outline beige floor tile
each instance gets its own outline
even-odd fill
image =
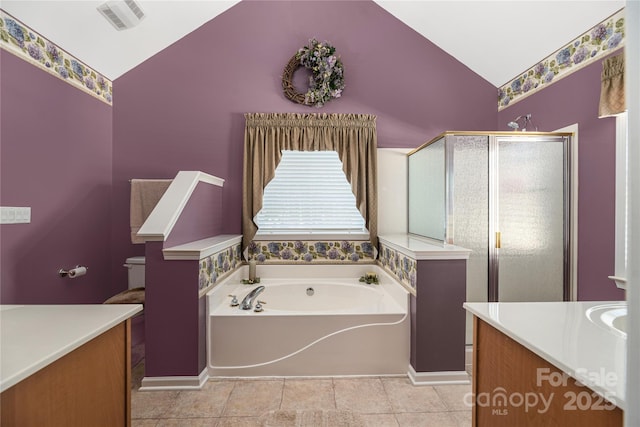
[[[447,407],[449,411],[468,411],[472,408],[467,403],[472,400],[466,395],[470,395],[472,391],[470,383],[469,385],[452,385],[434,386],[435,390]]]
[[[383,378],[382,382],[393,408],[393,412],[436,412],[447,411],[446,407],[432,386],[414,386],[408,378]]]
[[[334,380],[336,407],[339,410],[350,410],[356,413],[392,413],[392,408],[379,378],[364,378],[350,379],[340,378]]]
[[[223,412],[223,417],[258,417],[267,411],[279,409],[282,398],[284,380],[278,380],[237,381],[228,400]]]
[[[417,413],[397,413],[396,416],[400,427],[458,427],[457,421],[447,412],[439,412]]]
[[[163,418],[168,408],[172,407],[176,400],[179,392],[175,391],[143,391],[143,392],[132,390],[131,395],[131,415],[132,419],[151,418]]]
[[[220,418],[216,427],[261,427],[261,422],[259,417],[227,417],[223,418]]]
[[[359,416],[364,423],[365,427],[399,427],[399,425],[394,414],[359,414]]]
[[[235,384],[234,380],[224,382],[207,382],[202,390],[184,391],[180,391],[172,406],[168,408],[165,414],[166,418],[203,418],[220,417],[227,401]]]
[[[134,427],[157,427],[158,421],[157,419],[132,419],[131,422],[131,426]]]
[[[282,401],[280,409],[285,410],[336,410],[333,382],[332,379],[309,380],[289,379],[285,379]]]
[[[328,410],[279,410],[275,411],[270,411],[262,415],[260,418],[263,427],[297,427],[301,426],[316,427],[352,426],[365,427],[362,423],[360,418],[361,414],[355,414],[350,411]]]
[[[472,415],[471,410],[467,410],[465,411],[460,411],[450,412],[449,414],[456,420],[457,424],[458,427],[471,427],[472,425]]]
[[[182,418],[180,419],[171,418],[167,419],[160,419],[156,427],[214,427],[218,424],[219,420],[218,418]]]

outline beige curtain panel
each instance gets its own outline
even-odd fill
[[[275,177],[275,171],[281,159],[281,150],[302,151],[336,151],[343,165],[343,169],[355,195],[357,207],[365,220],[372,244],[377,248],[377,143],[376,116],[360,114],[309,114],[287,113],[246,113],[245,118],[243,189],[243,248],[247,247],[253,239],[258,229],[252,218],[261,210],[264,188]]]
[[[625,71],[625,61],[624,52],[617,55],[607,58],[603,62],[603,67],[601,77],[601,93],[599,107],[599,117],[607,117],[624,112],[626,110],[624,77]]]

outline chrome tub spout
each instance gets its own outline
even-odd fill
[[[258,286],[246,295],[242,302],[240,306],[242,310],[248,310],[252,309],[253,303],[255,299],[260,293],[264,291],[265,287],[263,286]]]

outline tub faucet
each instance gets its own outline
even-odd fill
[[[265,287],[263,286],[258,286],[248,293],[243,300],[240,306],[242,310],[248,310],[252,309],[253,302],[256,297],[262,292],[264,291]]]

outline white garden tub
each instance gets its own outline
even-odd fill
[[[406,374],[409,363],[409,347],[410,325],[408,314],[408,293],[403,286],[379,267],[370,265],[283,265],[259,265],[257,273],[261,278],[260,284],[244,285],[240,280],[247,277],[248,267],[242,267],[214,287],[207,295],[208,317],[208,372],[210,376],[324,376],[347,375],[389,375]],[[264,301],[264,311],[259,313],[230,306],[232,294],[240,301],[257,286],[265,286],[265,290],[255,300]],[[377,273],[380,280],[380,285],[360,283],[358,279],[369,271]]]

